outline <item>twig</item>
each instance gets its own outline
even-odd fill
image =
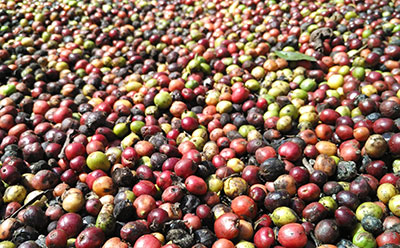
[[[241,174],[238,173],[234,173],[230,175],[223,178],[222,181],[225,181],[230,178],[237,177]]]
[[[314,242],[317,248],[318,247],[322,244],[321,243],[320,241],[316,239],[315,235],[311,232],[310,234],[311,238]]]
[[[358,50],[351,54],[350,58],[353,58],[357,55],[363,50],[368,47],[368,44],[366,44],[364,45],[358,49]]]
[[[306,158],[303,158],[302,162],[303,164],[306,168],[311,175],[314,171],[314,168],[313,167]]]
[[[69,129],[67,132],[67,136],[66,141],[65,141],[61,151],[58,157],[61,159],[65,158],[65,150],[67,146],[71,143],[72,137],[75,132],[75,130],[73,129]]]
[[[35,202],[35,201],[40,199],[42,197],[48,194],[48,193],[53,191],[55,189],[49,189],[40,193],[25,204],[23,205],[16,211],[8,217],[5,220],[9,218],[13,218],[17,216],[19,212],[23,210],[26,207],[30,205]]]

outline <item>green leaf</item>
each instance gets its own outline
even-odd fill
[[[278,51],[275,51],[275,54],[279,57],[284,59],[288,61],[302,61],[300,60],[313,61],[313,62],[317,61],[314,57],[298,52],[279,51]]]

